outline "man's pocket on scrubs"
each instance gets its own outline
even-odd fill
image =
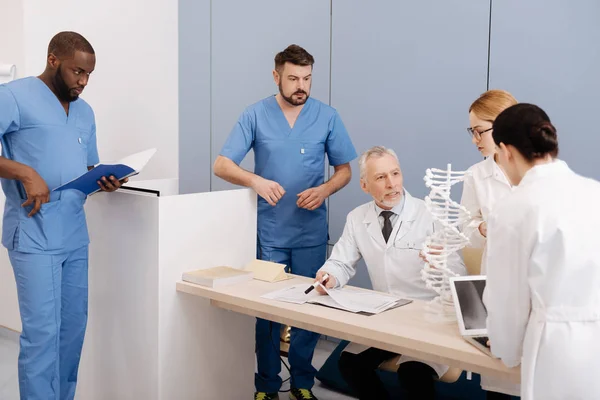
[[[303,165],[306,170],[313,172],[324,172],[324,164],[325,150],[324,143],[302,143],[301,153],[303,161]]]
[[[81,153],[82,161],[83,165],[87,166],[88,154],[88,144],[91,136],[91,132],[87,130],[83,129],[77,129],[78,137],[79,148]]]
[[[33,250],[38,251],[45,251],[60,250],[63,245],[63,231],[62,220],[60,214],[61,200],[56,200],[42,205],[38,213],[32,217],[28,217],[31,207],[21,208],[19,215],[20,219],[17,233],[18,237],[19,249],[15,249],[24,252]]]

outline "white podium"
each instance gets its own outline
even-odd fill
[[[91,196],[86,205],[88,224],[91,238],[89,276],[89,320],[79,372],[79,382],[76,398],[80,400],[172,400],[188,400],[225,398],[238,399],[250,397],[254,389],[254,319],[212,307],[207,300],[177,293],[175,284],[184,271],[221,265],[242,267],[256,256],[256,194],[248,189],[181,195],[177,195],[177,182],[168,180],[133,182],[127,185],[160,191],[160,196],[126,191],[108,194],[102,193]],[[239,377],[231,374],[233,364],[250,372]],[[2,319],[7,314],[3,310],[0,314],[0,325],[6,325]]]

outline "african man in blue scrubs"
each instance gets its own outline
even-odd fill
[[[84,209],[85,195],[77,190],[51,191],[57,187],[81,175],[98,163],[95,120],[91,107],[79,97],[95,67],[95,53],[89,42],[82,36],[73,32],[60,32],[49,43],[46,70],[38,77],[23,78],[0,86],[0,142],[2,146],[0,161],[0,178],[6,199],[1,242],[8,250],[16,281],[22,327],[18,365],[20,394],[22,400],[74,399],[79,363],[87,321],[88,274],[88,248],[89,240]],[[122,183],[111,176],[98,182],[101,189],[109,192],[118,189]]]
[[[246,109],[238,120],[214,165],[215,174],[227,181],[254,189],[258,195],[258,258],[287,265],[289,272],[313,278],[325,260],[328,232],[325,200],[348,183],[351,177],[350,163],[357,155],[340,117],[334,108],[310,97],[311,81],[314,59],[306,50],[296,45],[292,45],[275,56],[274,82],[279,86],[279,93],[262,100]],[[256,348],[258,371],[255,376],[256,400],[277,399],[282,383],[280,376],[279,340],[280,324],[258,319],[256,325]],[[292,327],[289,355],[291,370],[291,399],[315,399],[312,390],[316,371],[312,365],[312,358],[319,334]],[[254,149],[255,161],[254,174],[238,166],[250,149]],[[336,172],[324,183],[325,155]]]

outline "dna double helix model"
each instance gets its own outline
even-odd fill
[[[465,171],[452,171],[450,163],[446,170],[438,169],[427,169],[424,179],[426,187],[430,188],[430,193],[425,198],[425,203],[427,208],[433,216],[435,223],[435,230],[433,234],[427,237],[423,245],[422,253],[426,261],[421,273],[427,288],[434,290],[439,295],[428,303],[426,310],[430,316],[441,322],[450,322],[456,320],[456,318],[449,281],[450,276],[458,276],[448,266],[448,257],[453,253],[458,251],[469,244],[469,239],[461,232],[461,228],[467,224],[471,218],[469,211],[458,203],[452,200],[450,196],[452,186],[462,181],[469,172]]]

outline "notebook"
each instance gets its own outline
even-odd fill
[[[184,281],[196,284],[213,288],[225,286],[252,280],[254,274],[250,271],[241,270],[226,266],[219,266],[211,268],[195,270],[193,271],[184,272],[182,278]]]
[[[120,180],[139,174],[155,153],[157,149],[150,149],[145,151],[133,154],[113,164],[100,164],[91,170],[75,179],[52,190],[57,191],[70,189],[79,190],[88,196],[100,190],[98,182],[103,177],[107,178],[111,175]]]
[[[323,287],[329,296],[320,295],[315,289],[308,294],[304,294],[309,284],[297,284],[260,296],[263,298],[299,304],[312,303],[355,313],[361,313],[369,315],[379,314],[384,311],[411,303],[411,300],[403,299],[394,295],[346,287],[335,289],[328,289]]]
[[[486,276],[482,275],[475,275],[471,276],[462,276],[450,278],[450,283],[459,329],[462,337],[469,343],[483,352],[493,357],[490,349],[487,345],[488,341],[486,322],[487,316],[487,311],[483,302],[483,294],[486,282]]]
[[[245,270],[254,272],[254,279],[270,282],[278,282],[283,280],[290,279],[290,277],[285,271],[286,265],[269,261],[261,260],[256,259],[250,262],[245,268]]]

